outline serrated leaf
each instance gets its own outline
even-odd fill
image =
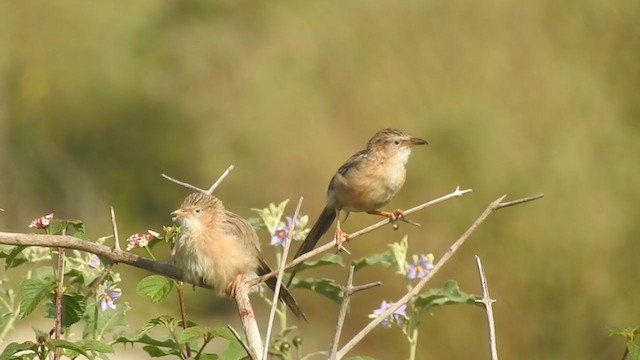
[[[8,344],[0,355],[0,360],[7,360],[12,359],[13,355],[21,351],[31,350],[35,352],[38,347],[34,342],[30,341],[19,343],[12,343]]]
[[[326,253],[320,259],[316,260],[309,260],[302,263],[297,266],[296,269],[297,273],[307,269],[331,265],[338,265],[344,267],[343,258],[339,255]]]
[[[365,267],[378,264],[382,265],[386,267],[390,267],[396,265],[396,261],[394,256],[391,250],[387,250],[387,251],[360,258],[352,263],[355,265],[355,272]]]
[[[460,290],[457,282],[453,280],[449,280],[445,284],[443,288],[431,289],[419,295],[414,302],[416,309],[420,311],[425,311],[432,307],[453,304],[473,304],[483,306],[475,300],[480,300],[481,296],[466,293]]]
[[[62,327],[67,328],[80,320],[85,311],[86,303],[83,299],[83,296],[76,294],[63,294],[62,301]],[[47,304],[47,318],[55,318],[55,298],[52,294],[50,301]]]
[[[144,296],[149,296],[153,303],[158,303],[163,301],[170,294],[173,289],[175,285],[174,281],[160,275],[152,275],[144,278],[137,284],[136,290],[138,294]]]
[[[68,223],[67,228],[70,224],[75,230],[73,236],[82,239],[84,236],[86,232],[85,223],[84,225],[83,221],[79,220],[75,219],[77,220],[67,220]]]
[[[48,282],[38,279],[25,279],[20,286],[21,295],[20,302],[20,317],[21,319],[27,316],[36,308],[38,304],[50,294],[54,288],[55,284],[52,282]]]
[[[320,279],[314,278],[307,278],[300,280],[295,279],[292,283],[291,288],[302,288],[307,289],[322,295],[335,302],[340,304],[342,300],[343,294],[341,286],[337,284],[331,279],[324,278]]]
[[[75,352],[84,355],[85,357],[89,357],[89,355],[83,347],[79,343],[71,342],[66,340],[58,339],[52,339],[48,341],[47,340],[46,344],[49,349],[53,351],[57,348],[61,348],[74,351]]]

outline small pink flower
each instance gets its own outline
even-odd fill
[[[54,216],[54,215],[55,214],[51,213],[50,214],[37,218],[33,220],[32,221],[28,227],[31,228],[41,229],[45,229],[50,223]]]
[[[129,251],[135,248],[142,248],[146,247],[153,238],[159,237],[160,234],[152,230],[148,230],[147,233],[142,234],[136,233],[130,236],[127,240],[127,246],[126,250]]]

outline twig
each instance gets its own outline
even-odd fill
[[[0,244],[27,246],[41,246],[55,248],[73,249],[95,254],[102,257],[111,262],[125,264],[182,281],[182,275],[179,269],[171,265],[151,260],[125,251],[114,249],[108,246],[91,242],[67,235],[28,234],[0,232]],[[212,287],[201,284],[194,284],[194,285],[211,289]]]
[[[121,250],[116,220],[115,216],[115,212],[113,206],[110,206],[110,210],[112,226],[114,236],[114,240],[115,242],[114,246],[116,250]]]
[[[419,293],[426,284],[444,265],[477,228],[493,211],[500,208],[509,203],[501,203],[506,196],[505,194],[491,203],[469,228],[465,232],[462,236],[455,241],[443,255],[439,261],[435,264],[433,269],[423,278],[418,282],[414,288],[397,301],[392,304],[387,310],[375,318],[350,340],[337,354],[336,359],[341,359],[370,332],[378,325],[399,308]],[[524,202],[518,200],[520,204]]]
[[[230,165],[222,174],[211,186],[210,188],[206,190],[202,189],[190,184],[173,178],[163,173],[161,176],[170,181],[187,188],[206,194],[211,195],[213,192],[230,172],[233,170],[234,166]]]
[[[251,352],[248,346],[242,339],[240,335],[231,325],[227,325],[227,327],[232,333],[237,340],[245,350],[249,356],[252,360],[256,360],[253,358],[251,358]]]
[[[380,281],[353,287],[353,278],[355,270],[355,266],[353,263],[350,267],[346,284],[343,288],[343,298],[339,310],[339,312],[333,338],[329,350],[329,355],[328,359],[335,359],[337,353],[339,342],[349,305],[351,296],[357,292],[381,285]]]
[[[404,214],[407,215],[453,198],[459,197],[473,190],[469,189],[461,190],[458,186],[452,193],[443,196],[404,211]],[[307,260],[317,255],[333,249],[335,248],[335,241],[333,240],[309,252],[304,254],[293,260],[285,266],[285,270],[290,269]],[[367,227],[348,235],[348,239],[351,240],[374,230],[389,223],[391,221],[387,218]],[[257,284],[277,275],[277,271],[272,271],[272,272],[253,279],[247,282],[252,286]]]
[[[250,288],[246,282],[239,282],[234,291],[233,294],[238,310],[244,331],[247,338],[248,352],[251,358],[256,360],[261,359],[264,349],[260,334],[260,333],[249,297],[249,292]]]
[[[180,312],[182,323],[182,328],[187,330],[188,325],[186,313],[186,308],[184,299],[183,282],[179,281],[177,284],[177,289],[179,305]],[[191,352],[190,345],[186,341],[185,346],[187,357],[191,357]]]
[[[475,257],[481,283],[483,296],[482,299],[476,301],[483,304],[485,308],[487,316],[489,330],[490,348],[490,354],[492,360],[498,360],[496,339],[495,332],[495,327],[492,307],[492,303],[496,301],[490,298],[488,286],[485,275],[480,258],[476,255]]]
[[[55,292],[55,313],[54,326],[53,333],[54,339],[59,340],[61,335],[62,329],[62,300],[63,292],[64,270],[64,263],[65,249],[61,248],[57,248],[58,252],[56,272],[56,280],[57,284]],[[61,355],[61,348],[56,348],[54,355],[54,360],[60,359]]]
[[[265,345],[267,349],[263,354],[262,359],[267,360],[268,355],[268,351],[276,310],[279,304],[278,300],[282,284],[282,280],[286,263],[286,261],[291,243],[295,223],[300,211],[303,200],[301,196],[295,210],[293,217],[294,220],[290,223],[282,254],[282,260],[279,265],[277,271],[278,271],[278,275],[276,279],[276,285],[274,292],[265,339]]]

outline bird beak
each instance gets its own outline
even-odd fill
[[[412,136],[409,140],[410,145],[412,146],[419,145],[424,145],[429,143],[425,140],[419,138],[413,137]]]
[[[178,209],[170,213],[171,217],[172,215],[172,221],[176,222],[179,217],[183,217],[186,213],[183,209]]]

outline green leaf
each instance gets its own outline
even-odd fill
[[[207,333],[208,332],[204,329],[195,325],[194,327],[190,327],[186,329],[182,332],[178,338],[179,344],[183,344],[197,340],[201,339],[204,340]]]
[[[610,327],[608,328],[609,332],[609,336],[619,336],[623,337],[628,340],[632,341],[638,333],[640,331],[640,327]]]
[[[68,225],[68,224],[67,220],[57,219],[52,219],[48,226],[47,225],[46,230],[47,234],[54,234],[59,235],[63,233],[64,230],[65,232]]]
[[[21,292],[20,305],[20,317],[21,319],[27,316],[36,308],[39,303],[53,291],[55,284],[54,282],[48,282],[38,279],[26,279],[21,284],[20,288]]]
[[[302,280],[295,279],[292,283],[291,288],[304,288],[320,294],[337,303],[340,304],[342,300],[343,294],[341,286],[337,284],[331,279],[324,278],[322,279],[311,278],[307,278]]]
[[[62,327],[67,328],[80,320],[85,311],[86,303],[81,295],[77,294],[63,294],[62,301]],[[47,318],[55,318],[55,296],[51,295],[50,302],[47,303]]]
[[[326,253],[320,259],[316,260],[308,260],[297,266],[296,269],[299,273],[300,272],[307,269],[330,265],[338,265],[344,267],[343,258],[339,255]]]
[[[163,276],[159,275],[151,275],[142,279],[137,285],[136,290],[139,295],[146,296],[150,297],[153,303],[158,303],[163,301],[170,294],[174,287],[175,282]]]
[[[155,318],[149,320],[142,328],[142,332],[146,332],[155,327],[160,326],[165,327],[169,329],[174,329],[180,325],[181,321],[167,315],[162,315]]]
[[[114,350],[112,346],[106,343],[97,340],[93,340],[89,339],[90,340],[83,340],[78,343],[86,350],[89,351],[94,351],[102,353],[114,353]]]
[[[263,224],[271,235],[274,233],[276,228],[279,223],[287,204],[289,200],[287,199],[277,205],[271,203],[267,208],[259,209],[254,208],[250,209],[257,212]]]
[[[58,339],[50,339],[46,344],[49,349],[53,351],[57,348],[61,348],[74,351],[75,352],[84,355],[85,357],[89,357],[89,355],[80,343],[71,342],[66,340]]]
[[[627,341],[627,347],[630,357],[631,360],[640,360],[640,346],[637,344],[633,342],[629,341],[628,343]]]
[[[149,345],[147,345],[143,347],[143,349],[150,357],[160,357],[172,355],[180,356],[180,352],[178,351],[177,347],[165,350],[155,346]]]
[[[27,341],[22,343],[12,343],[8,344],[0,355],[0,360],[7,360],[12,359],[13,355],[21,351],[25,351],[30,350],[35,352],[39,346],[31,341]]]
[[[22,257],[18,258],[17,257],[25,248],[26,250],[26,246],[15,246],[10,253],[6,256],[5,263],[5,270],[16,267],[26,262],[26,261],[27,260]]]
[[[459,289],[457,282],[453,280],[449,280],[445,284],[443,288],[431,289],[419,295],[416,299],[414,303],[415,306],[418,311],[425,311],[432,307],[453,304],[473,304],[483,306],[477,302],[481,297],[477,295],[474,295],[463,292]]]
[[[83,221],[79,220],[67,220],[68,224],[67,227],[70,225],[76,230],[73,236],[82,239],[86,233],[86,229],[84,224]]]
[[[233,338],[234,339],[229,340],[229,344],[227,348],[221,355],[221,359],[242,359],[247,356],[247,352],[237,339]],[[217,356],[212,359],[217,359]]]
[[[201,353],[198,357],[197,359],[202,360],[217,360],[220,358],[217,354],[209,353]],[[223,355],[223,359],[240,359],[247,355],[243,348],[243,353],[238,356],[224,357],[224,353]]]
[[[353,262],[355,266],[355,272],[365,267],[378,264],[388,267],[395,266],[396,262],[395,258],[391,250],[388,250],[382,253],[373,254],[369,256],[363,257]]]
[[[152,337],[146,333],[139,333],[141,334],[130,336],[124,335],[117,338],[112,344],[131,344],[136,343],[160,347],[176,348],[177,346],[176,342],[172,339],[168,338],[157,339]]]

